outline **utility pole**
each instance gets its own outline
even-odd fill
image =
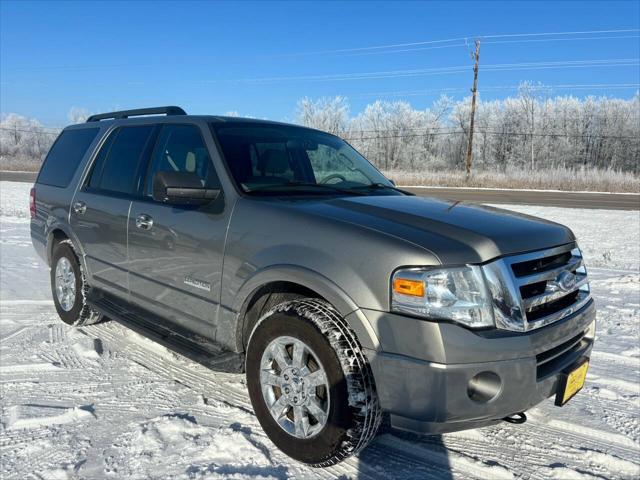
[[[475,53],[472,53],[472,57],[475,61],[474,68],[474,79],[472,93],[472,100],[470,118],[468,145],[465,164],[466,166],[466,175],[468,180],[471,174],[471,173],[473,138],[477,90],[477,85],[479,64],[480,48],[480,39],[475,39]]]

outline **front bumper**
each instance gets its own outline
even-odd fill
[[[595,307],[592,300],[581,310],[557,323],[526,333],[499,331],[472,331],[451,323],[440,323],[377,311],[364,311],[380,341],[380,351],[367,351],[375,378],[382,409],[391,414],[392,427],[420,433],[439,433],[490,425],[511,414],[527,410],[556,393],[559,374],[581,358],[590,357],[595,331]],[[481,372],[488,372],[491,378],[499,377],[499,383],[492,398],[479,399],[469,393],[470,381]]]

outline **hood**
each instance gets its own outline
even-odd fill
[[[472,263],[480,263],[502,256],[548,248],[576,241],[573,233],[565,226],[538,218],[501,209],[478,205],[413,196],[380,196],[349,197],[320,202],[298,202],[297,207],[313,214],[366,227],[413,243],[431,252],[444,264],[450,265]]]

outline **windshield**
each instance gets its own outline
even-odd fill
[[[246,192],[260,194],[272,193],[351,194],[361,194],[384,192],[398,194],[389,180],[347,143],[335,136],[300,127],[254,123],[212,125],[229,168],[236,182]]]

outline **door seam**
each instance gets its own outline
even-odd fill
[[[127,295],[127,301],[129,302],[131,301],[130,280],[130,265],[129,242],[129,238],[130,218],[132,207],[133,201],[130,201],[127,215],[126,224],[126,273]]]

